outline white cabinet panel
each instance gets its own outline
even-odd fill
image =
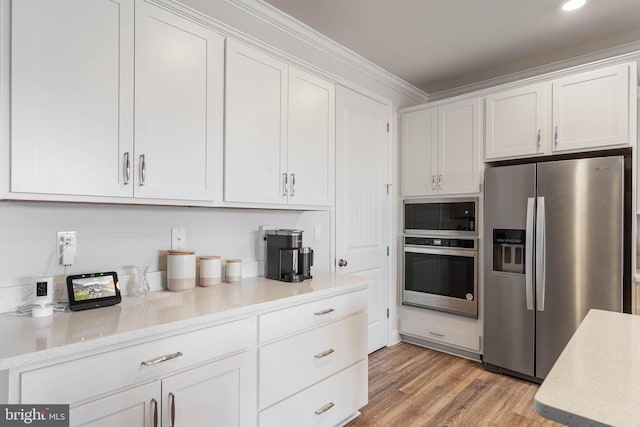
[[[263,343],[295,333],[320,326],[340,319],[366,309],[367,305],[367,289],[342,295],[331,297],[259,315],[258,319],[259,337],[259,342]]]
[[[544,153],[544,148],[550,142],[550,120],[549,107],[550,103],[548,83],[541,83],[509,90],[487,96],[485,100],[486,122],[485,134],[486,136],[485,159],[489,160],[521,156],[538,155]]]
[[[159,425],[161,406],[161,386],[159,380],[151,383],[82,405],[70,408],[69,416],[70,425],[74,426],[103,427],[123,426],[132,427],[150,427]],[[158,419],[158,423],[153,422]]]
[[[247,393],[249,357],[247,353],[243,353],[167,378],[162,381],[163,394],[162,411],[162,426],[178,426],[203,427],[215,425],[229,427],[247,425],[251,415],[248,403],[250,399]]]
[[[213,200],[219,198],[219,178],[222,162],[224,56],[224,38],[211,30],[141,0],[136,5],[136,133],[134,162],[136,166],[135,183],[135,197],[194,200]]]
[[[407,114],[402,117],[402,165],[402,196],[415,196],[435,194],[437,190],[436,186],[437,164],[437,108],[425,110]]]
[[[362,333],[367,327],[367,313],[362,313],[324,327],[318,328],[300,335],[273,343],[259,349],[258,361],[259,383],[259,407],[263,409],[359,361],[367,352],[367,342],[366,335]]]
[[[637,67],[635,61],[570,75],[550,81],[499,92],[486,97],[486,135],[485,160],[495,160],[620,147],[629,146],[636,136],[636,93]]]
[[[333,199],[335,136],[335,85],[297,69],[289,67],[288,139],[287,150],[289,181],[289,203],[305,205],[333,205]]]
[[[629,144],[630,131],[629,126],[630,115],[629,64],[623,64],[574,75],[553,81],[553,124],[554,138],[553,151],[559,151],[597,147],[603,147]]]
[[[472,98],[404,114],[402,118],[402,195],[406,197],[470,193],[479,193],[479,179],[480,109],[479,98]]]
[[[367,361],[363,360],[355,365],[273,406],[259,414],[259,427],[306,426],[333,426],[338,425],[354,413],[354,408],[360,408],[367,403],[368,380],[367,375]]]
[[[479,98],[474,98],[445,105],[438,107],[438,190],[439,194],[479,193]]]
[[[78,0],[50,1],[22,0],[12,2],[11,113],[11,191],[75,195],[132,196],[132,186],[125,184],[123,161],[126,153],[133,153],[133,45],[134,29],[133,0]]]
[[[224,199],[231,202],[286,203],[285,180],[287,176],[286,151],[287,107],[288,68],[286,64],[272,57],[231,40],[227,40],[226,86],[226,126],[224,176],[225,176]]]

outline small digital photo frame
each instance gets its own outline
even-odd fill
[[[121,294],[119,289],[117,272],[103,272],[99,273],[91,273],[67,276],[67,288],[69,299],[69,307],[71,311],[76,311],[101,307],[115,305],[121,302]]]

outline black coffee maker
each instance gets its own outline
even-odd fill
[[[267,248],[266,277],[272,279],[288,282],[300,282],[306,279],[312,278],[310,269],[313,264],[313,250],[308,247],[302,247],[302,231],[298,230],[282,229],[270,230],[266,232]]]

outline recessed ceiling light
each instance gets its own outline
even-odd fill
[[[575,10],[585,5],[586,1],[587,0],[567,0],[562,6],[562,10],[566,11],[570,11]]]

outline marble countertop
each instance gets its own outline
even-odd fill
[[[225,283],[210,287],[197,287],[192,290],[181,292],[158,291],[142,297],[124,297],[119,305],[76,312],[65,311],[46,318],[34,318],[27,316],[17,316],[7,313],[0,316],[0,370],[12,368],[109,346],[156,335],[184,330],[202,325],[240,318],[256,311],[274,309],[287,304],[302,302],[354,289],[367,287],[368,279],[360,276],[315,272],[314,278],[300,283],[288,283],[257,277],[244,279],[236,284]]]
[[[534,408],[540,415],[568,426],[640,426],[640,316],[591,309],[565,348],[536,394],[534,400]]]

